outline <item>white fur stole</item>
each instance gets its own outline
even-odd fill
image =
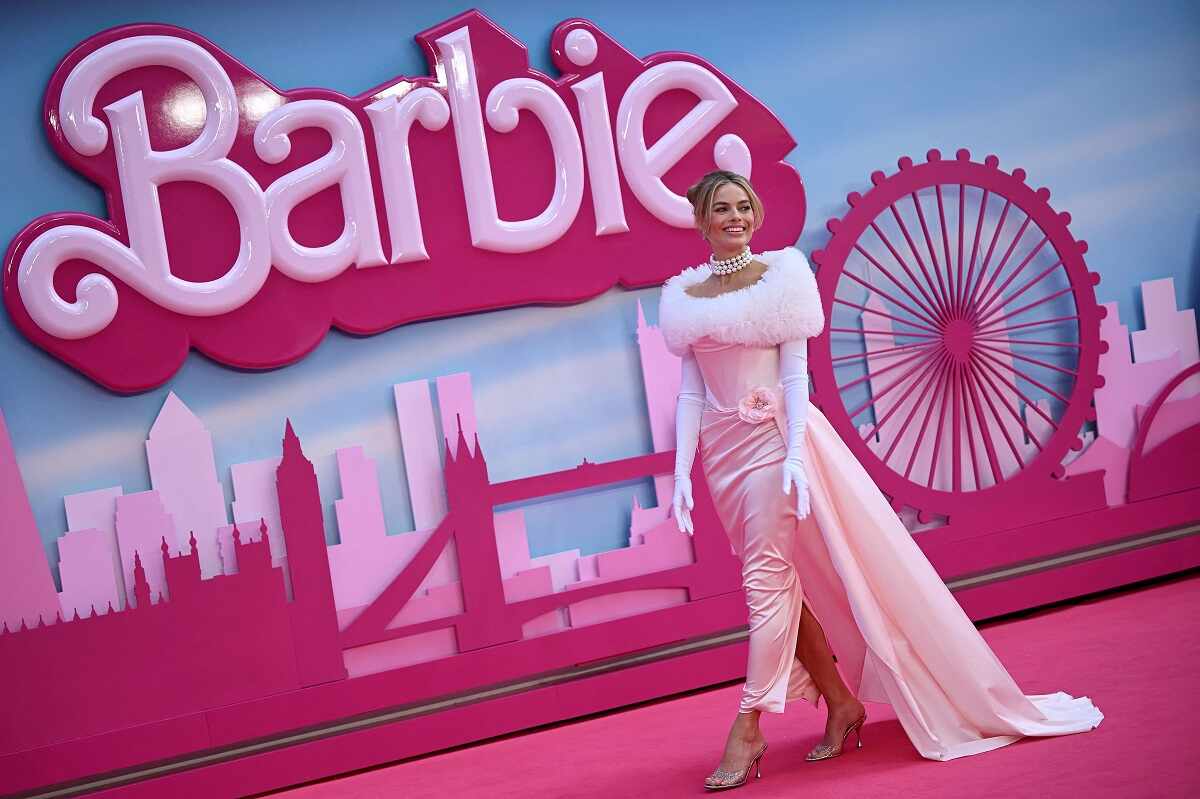
[[[824,327],[824,314],[815,279],[806,258],[799,250],[790,247],[755,255],[755,259],[766,264],[768,268],[757,282],[749,286],[714,297],[695,297],[686,293],[687,289],[706,280],[713,273],[706,263],[690,268],[666,281],[661,293],[658,318],[668,351],[683,356],[692,343],[706,336],[723,343],[756,346],[769,346],[818,335]]]

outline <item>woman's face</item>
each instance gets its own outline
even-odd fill
[[[726,183],[718,188],[714,195],[707,221],[707,238],[714,252],[718,257],[734,255],[741,252],[749,243],[755,228],[755,221],[753,208],[747,193],[736,184]]]

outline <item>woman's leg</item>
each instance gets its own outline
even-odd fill
[[[845,684],[837,668],[822,627],[806,604],[802,607],[796,650],[797,657],[808,672],[826,702],[828,712],[824,744],[830,746],[839,746],[845,730],[864,713],[864,707]]]
[[[744,769],[749,761],[761,748],[765,740],[759,725],[760,711],[752,710],[738,713],[728,735],[724,753],[718,768],[726,772],[736,772]]]
[[[746,768],[751,758],[761,750],[765,739],[758,724],[761,711],[782,712],[787,697],[803,594],[793,565],[787,556],[792,548],[794,525],[780,524],[776,519],[787,518],[784,511],[778,510],[773,514],[755,515],[745,526],[742,573],[749,613],[749,634],[747,674],[738,713],[728,735],[719,769],[724,772],[738,772]],[[778,487],[772,483],[768,488],[778,494]]]

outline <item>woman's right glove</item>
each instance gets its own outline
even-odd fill
[[[699,433],[705,400],[705,388],[702,374],[693,353],[689,350],[682,359],[680,391],[677,398],[676,417],[676,458],[674,470],[674,485],[672,503],[672,511],[680,532],[694,533],[691,511],[694,507],[690,475],[699,440]]]

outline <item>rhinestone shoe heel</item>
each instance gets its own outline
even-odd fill
[[[830,746],[822,743],[809,752],[805,759],[810,762],[830,759],[842,754],[845,742],[851,732],[856,733],[856,748],[861,748],[861,729],[866,719],[866,712],[846,728],[841,741],[837,746]]]
[[[764,743],[757,753],[752,757],[745,769],[738,771],[728,771],[718,768],[704,782],[705,789],[711,791],[717,791],[730,789],[742,786],[746,783],[752,770],[755,772],[756,778],[761,778],[761,760],[767,748],[767,744]]]

